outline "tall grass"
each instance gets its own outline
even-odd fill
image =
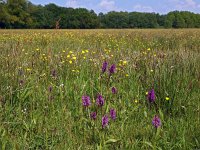
[[[200,64],[200,30],[188,29],[190,30],[0,30],[0,37],[0,145],[1,149],[175,149],[200,149],[200,143]],[[113,121],[110,117],[108,127],[102,128],[101,121],[103,115],[108,115],[111,108],[115,109],[117,113],[117,118]],[[101,68],[104,61],[108,61],[108,66],[115,64],[117,68],[116,72],[109,77],[108,71],[102,75]],[[155,91],[156,98],[155,103],[151,104],[147,99],[146,92],[153,88]],[[82,104],[81,98],[84,94],[90,96],[92,105],[86,108]],[[105,100],[105,105],[101,108],[96,105],[96,100],[97,94],[101,94]],[[160,128],[155,128],[152,124],[152,120],[155,115],[159,116],[162,124]],[[97,111],[97,119],[93,121],[90,117],[90,112]],[[112,87],[116,87],[117,93],[113,94],[111,90]]]

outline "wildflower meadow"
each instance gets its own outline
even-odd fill
[[[108,30],[100,29],[98,30],[0,30],[0,149],[5,150],[14,149],[18,150],[37,149],[66,149],[83,150],[92,149],[105,150],[109,149],[130,150],[149,149],[158,150],[179,150],[200,149],[200,29],[160,29],[156,30],[150,29],[138,29]]]

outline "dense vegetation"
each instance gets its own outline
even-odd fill
[[[153,150],[169,149],[174,150],[187,150],[200,148],[200,78],[200,29],[174,30],[169,29],[127,30],[96,30],[0,30],[0,37],[0,149],[4,150],[19,149],[78,149],[82,150],[97,149],[132,150],[136,149]]]
[[[0,0],[0,28],[42,28],[46,29],[55,28],[70,28],[79,29],[102,28],[200,28],[200,14],[195,14],[191,12],[183,11],[181,12],[177,11],[171,12],[165,15],[162,15],[154,13],[126,12],[117,12],[113,11],[105,14],[101,13],[97,14],[92,10],[88,10],[84,8],[80,8],[74,9],[72,8],[60,7],[54,4],[50,4],[43,6],[39,5],[35,5],[25,0]]]

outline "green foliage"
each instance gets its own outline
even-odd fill
[[[67,29],[84,29],[107,28],[168,28],[200,28],[200,15],[196,14],[186,11],[174,11],[167,14],[163,15],[152,13],[128,12],[121,12],[112,11],[105,14],[101,13],[100,12],[98,16],[93,10],[88,10],[84,8],[75,8],[77,9],[62,7],[58,6],[52,3],[44,6],[39,5],[35,5],[30,2],[26,0],[10,0],[4,1],[0,0],[0,28],[40,28],[49,29],[56,28],[56,23],[60,28]]]

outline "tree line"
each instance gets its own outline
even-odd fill
[[[71,8],[61,7],[51,3],[45,6],[32,4],[32,3],[26,0],[0,0],[0,28],[10,28],[8,29],[17,28],[33,28],[50,29],[54,28],[73,29],[84,29],[107,28],[200,28],[200,14],[196,14],[188,11],[174,11],[164,15],[161,15],[157,13],[127,12],[119,12],[113,11],[106,13],[99,13],[98,15],[92,10],[88,10],[84,8]]]

